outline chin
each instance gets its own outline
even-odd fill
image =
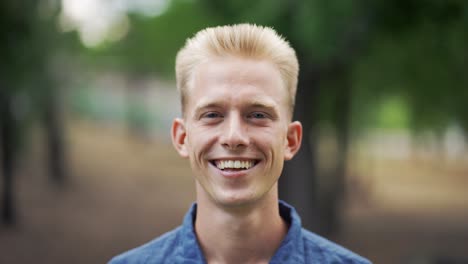
[[[259,199],[256,195],[251,193],[242,195],[243,194],[236,193],[232,195],[226,195],[226,193],[224,193],[224,195],[219,196],[215,199],[217,203],[223,206],[228,207],[237,207],[249,205],[253,203]]]

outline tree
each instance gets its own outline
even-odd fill
[[[14,211],[14,171],[16,154],[24,142],[24,135],[31,120],[38,118],[43,119],[48,137],[49,162],[51,166],[51,176],[57,182],[62,182],[64,175],[62,134],[59,113],[56,108],[56,102],[53,80],[48,69],[48,61],[51,48],[56,33],[50,30],[50,20],[42,19],[38,10],[40,1],[17,1],[7,0],[0,3],[0,52],[2,59],[0,65],[1,88],[0,95],[1,104],[0,115],[0,123],[2,142],[2,172],[4,180],[2,215],[3,221],[8,224],[14,223],[15,216]]]

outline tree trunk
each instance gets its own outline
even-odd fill
[[[316,213],[318,208],[317,199],[316,168],[316,159],[315,155],[316,143],[315,125],[317,120],[317,109],[319,86],[319,72],[314,68],[303,64],[299,78],[298,89],[296,99],[296,104],[294,114],[294,119],[302,122],[303,128],[303,139],[301,148],[295,157],[290,161],[286,162],[282,177],[280,179],[279,186],[280,198],[290,203],[295,206],[301,216],[304,227],[316,231],[319,227],[319,220]]]
[[[14,197],[13,194],[13,177],[14,155],[14,128],[15,124],[11,106],[11,95],[6,91],[0,91],[0,127],[2,163],[2,172],[4,180],[3,185],[2,221],[4,224],[11,225],[15,223]]]
[[[46,132],[46,137],[48,149],[48,159],[50,176],[52,181],[57,184],[63,184],[66,179],[65,153],[64,148],[63,131],[64,133],[63,124],[61,117],[61,113],[59,105],[58,106],[57,95],[55,89],[50,87],[45,87],[49,94],[45,97],[44,110],[44,124]]]
[[[345,196],[346,175],[347,163],[347,155],[349,146],[350,132],[351,93],[351,86],[346,69],[340,67],[334,78],[340,79],[339,90],[335,103],[334,116],[334,125],[336,134],[337,144],[336,161],[334,170],[329,177],[332,177],[330,190],[329,188],[326,193],[324,201],[322,201],[321,205],[322,227],[325,235],[330,236],[339,234],[340,230],[340,214]]]

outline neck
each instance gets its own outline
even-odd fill
[[[268,263],[271,258],[279,247],[288,230],[287,224],[283,220],[280,215],[278,205],[277,184],[265,196],[259,200],[247,205],[235,206],[224,206],[216,203],[206,196],[200,186],[197,186],[197,211],[195,227],[196,233],[206,259],[208,263]]]

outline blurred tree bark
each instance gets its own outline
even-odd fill
[[[300,213],[304,227],[314,230],[320,229],[320,222],[317,216],[319,213],[319,205],[318,196],[316,152],[317,148],[317,121],[319,90],[320,75],[319,70],[305,61],[301,61],[301,73],[299,76],[294,115],[294,120],[301,120],[303,127],[303,138],[301,147],[294,159],[286,162],[283,173],[279,181],[279,190],[280,198],[292,203]]]
[[[56,88],[50,85],[46,82],[47,87],[44,88],[44,106],[43,121],[45,130],[48,153],[48,164],[51,181],[59,185],[64,183],[66,179],[66,163],[64,137],[64,126],[61,114],[62,112],[58,100],[58,96]]]
[[[0,139],[1,147],[1,160],[3,179],[2,211],[2,222],[5,224],[13,224],[15,219],[14,214],[13,177],[14,160],[15,160],[14,146],[15,122],[13,116],[11,105],[11,96],[5,88],[4,80],[0,85],[0,131],[1,141]]]
[[[340,233],[341,224],[339,220],[341,219],[340,213],[343,208],[343,203],[345,199],[348,153],[350,142],[351,116],[352,86],[350,80],[350,67],[342,64],[345,62],[335,62],[327,74],[327,78],[333,80],[336,93],[332,106],[331,113],[332,122],[337,146],[333,169],[329,173],[325,173],[330,180],[321,197],[320,205],[321,225],[320,231],[327,235],[336,235]]]
[[[7,0],[0,2],[0,61],[0,71],[2,79],[0,94],[0,119],[2,158],[2,171],[4,180],[3,191],[2,218],[5,223],[14,223],[15,216],[14,197],[14,178],[15,154],[23,144],[33,120],[39,118],[44,125],[48,155],[47,160],[51,179],[57,183],[63,183],[65,176],[63,130],[63,124],[60,118],[60,110],[57,106],[57,96],[51,74],[48,70],[51,51],[56,43],[56,33],[53,29],[54,21],[53,17],[46,19],[40,17],[38,9],[39,1],[19,1]],[[16,98],[25,99],[23,104],[16,104]]]

